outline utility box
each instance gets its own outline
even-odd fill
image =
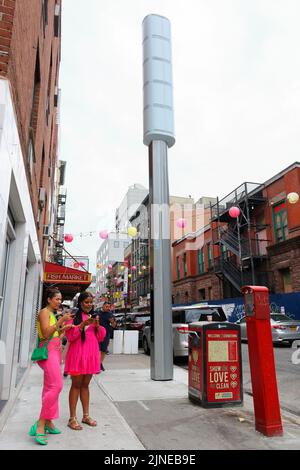
[[[226,406],[242,405],[243,399],[242,364],[240,326],[235,324],[214,322],[197,322],[189,324],[189,399],[198,404],[206,408],[210,408]]]

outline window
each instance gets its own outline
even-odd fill
[[[227,249],[225,245],[221,244],[221,256],[223,260],[226,260],[228,257],[228,253]]]
[[[207,245],[207,251],[208,265],[208,269],[210,269],[212,265],[212,260],[211,245],[209,242]]]
[[[188,276],[187,275],[187,257],[186,253],[184,253],[183,257],[183,261],[184,277]]]
[[[203,247],[199,250],[198,251],[198,272],[199,274],[204,273],[205,266],[204,265],[204,251]]]
[[[124,248],[127,248],[129,246],[129,242],[124,242],[123,244]]]
[[[179,255],[176,259],[176,265],[177,275],[177,279],[179,280],[181,276],[180,269],[180,258]]]
[[[275,239],[277,243],[278,243],[287,239],[288,237],[288,223],[287,216],[286,205],[285,201],[281,201],[280,203],[273,206],[273,211],[274,229]]]
[[[198,296],[199,300],[205,300],[205,294],[206,296],[205,292],[205,288],[200,289],[198,290],[199,298]]]
[[[47,126],[49,125],[50,107],[50,101],[51,103],[50,97],[51,93],[52,77],[53,66],[52,53],[52,49],[51,51],[50,64],[48,82],[48,91],[46,103],[46,122]],[[50,142],[52,145],[52,135],[51,138]]]
[[[289,268],[287,268],[279,271],[280,273],[283,287],[283,291],[284,293],[288,293],[292,292],[291,274]]]
[[[31,178],[33,174],[33,167],[35,160],[34,147],[32,138],[30,137],[29,143],[28,154],[28,161],[30,173]]]
[[[42,157],[41,167],[40,176],[40,187],[43,187],[44,177],[45,160],[45,155],[44,146],[43,144]]]
[[[6,237],[3,255],[1,262],[0,279],[0,339],[1,337],[1,332],[3,324],[3,306],[5,299],[7,284],[7,280],[9,269],[9,265],[11,249],[11,243],[15,240],[16,236],[15,230],[16,222],[13,215],[10,207],[8,207],[7,220],[7,228]]]
[[[43,21],[44,37],[45,35],[45,30],[46,26],[48,23],[48,0],[42,0],[42,17]]]
[[[119,241],[114,241],[114,248],[119,248]]]
[[[55,7],[54,24],[54,35],[55,37],[59,37],[60,23],[60,5],[56,3]]]
[[[41,81],[40,70],[39,49],[39,45],[37,48],[36,61],[34,78],[34,82],[32,100],[32,105],[31,116],[30,125],[33,130],[34,134],[35,134],[37,128],[38,116],[39,107],[40,93]]]

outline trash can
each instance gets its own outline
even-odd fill
[[[210,408],[226,406],[242,405],[243,401],[242,364],[240,326],[231,323],[211,322],[196,322],[189,325],[189,385],[188,392],[190,400],[206,408]]]

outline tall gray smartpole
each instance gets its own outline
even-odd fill
[[[150,218],[150,273],[151,295],[151,379],[156,380],[173,380],[173,349],[171,283],[171,254],[169,201],[168,160],[167,149],[175,144],[174,129],[173,106],[172,64],[171,55],[171,27],[168,19],[158,15],[148,15],[143,22],[143,53],[144,117],[144,143],[149,149],[149,189],[151,213]]]

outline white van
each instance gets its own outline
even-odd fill
[[[199,321],[227,322],[227,319],[224,311],[221,305],[215,305],[197,304],[195,305],[180,307],[173,307],[172,310],[173,344],[173,353],[174,357],[181,357],[188,356],[188,324]],[[146,324],[143,334],[142,341],[145,354],[150,354],[151,336],[151,328],[150,324]]]

